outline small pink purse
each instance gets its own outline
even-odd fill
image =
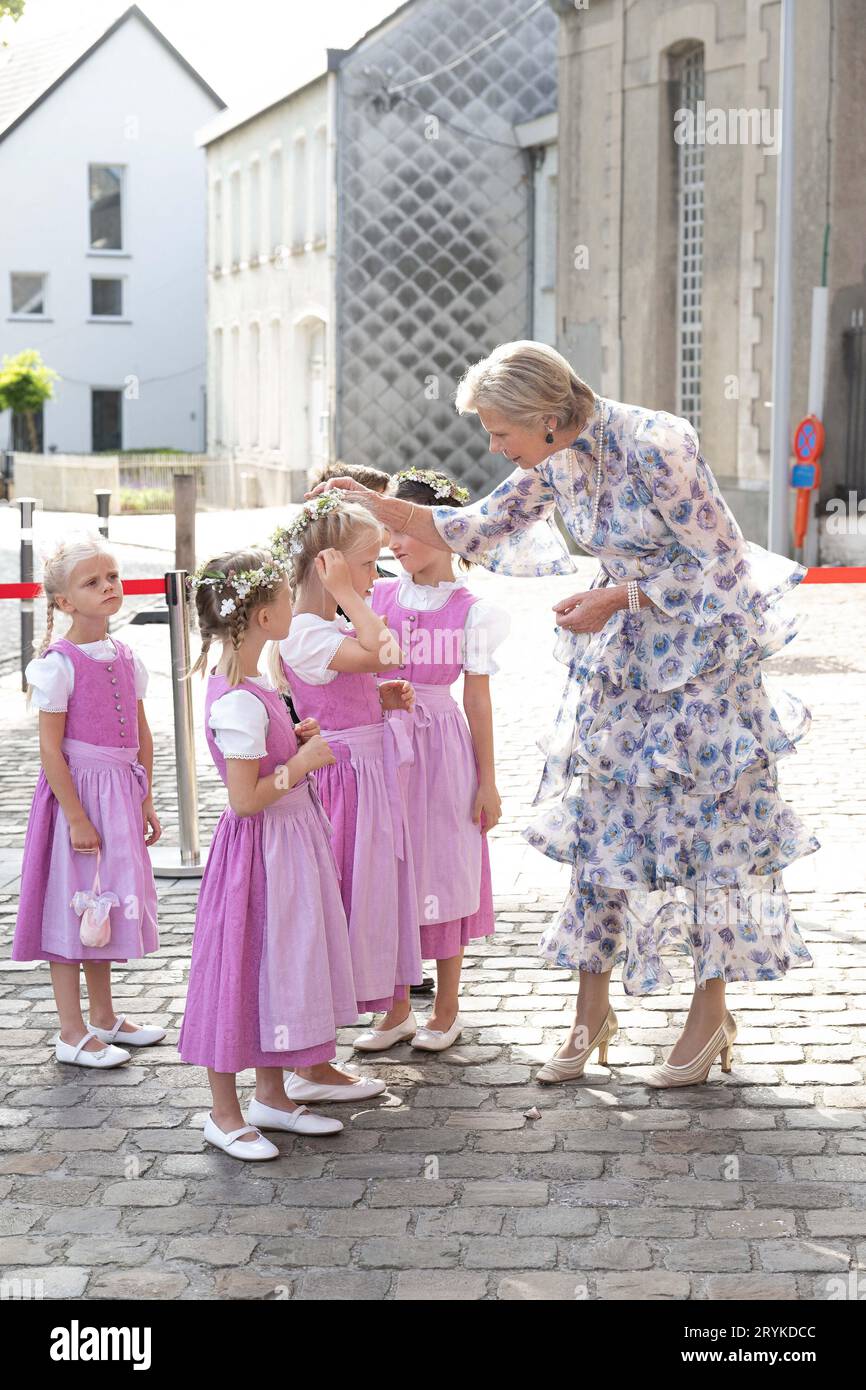
[[[110,909],[120,905],[119,898],[112,892],[101,892],[99,867],[101,855],[97,849],[97,867],[92,889],[87,891],[76,891],[70,905],[77,914],[81,916],[80,933],[81,944],[86,947],[101,948],[108,944],[111,935],[110,920]]]

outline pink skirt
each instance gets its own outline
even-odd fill
[[[255,816],[239,817],[227,807],[216,827],[198,899],[186,1009],[177,1046],[183,1061],[234,1074],[250,1067],[297,1068],[331,1060],[335,1054],[336,1029],[358,1021],[345,920],[329,833],[314,786],[306,779],[269,808]]]
[[[419,928],[412,851],[405,811],[405,765],[412,751],[404,728],[394,730],[384,723],[322,733],[338,761],[317,771],[316,780],[332,829],[332,842],[341,877],[341,891],[347,920],[358,1007],[361,1012],[386,1009],[412,984],[422,981]]]
[[[417,682],[415,713],[395,716],[411,725],[414,759],[408,774],[408,812],[412,832],[421,932],[421,951],[424,960],[450,959],[471,940],[493,934],[495,927],[487,836],[471,817],[478,786],[478,770],[469,728],[448,687]]]
[[[12,950],[12,960],[45,960],[72,963],[90,960],[122,961],[139,958],[158,949],[156,889],[145,839],[141,804],[148,791],[147,775],[136,759],[136,749],[95,746],[79,740],[63,739],[62,747],[77,795],[101,840],[99,872],[101,892],[115,894],[120,903],[110,910],[110,941],[102,948],[83,947],[80,941],[81,917],[72,909],[73,894],[93,889],[98,856],[72,850],[68,822],[42,771],[39,775],[25,838],[19,908]]]

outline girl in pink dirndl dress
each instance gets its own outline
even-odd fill
[[[356,1036],[353,1046],[362,1051],[379,1051],[412,1035],[409,987],[422,979],[419,928],[411,839],[406,814],[405,770],[413,754],[406,727],[384,719],[384,709],[411,709],[412,688],[402,677],[377,687],[376,675],[401,660],[400,648],[367,602],[383,537],[382,527],[364,509],[340,500],[337,493],[327,492],[306,506],[291,527],[276,534],[275,544],[291,558],[297,610],[288,639],[281,644],[283,667],[297,714],[317,718],[337,761],[318,773],[319,790],[333,827],[333,844],[340,869],[359,1010],[386,1010],[382,1023]],[[338,603],[347,616],[337,617]]]
[[[113,1067],[130,1060],[128,1048],[154,1044],[166,1036],[162,1027],[141,1027],[113,1011],[110,962],[137,959],[158,949],[156,892],[147,848],[161,833],[150,790],[153,745],[143,706],[148,673],[126,645],[108,636],[108,619],[121,608],[123,594],[116,561],[101,537],[84,534],[63,540],[44,561],[43,589],[47,602],[47,631],[40,655],[25,668],[32,700],[38,711],[42,763],[25,838],[19,908],[12,949],[13,961],[48,960],[61,1028],[55,1043],[55,1060],[90,1067]],[[83,966],[89,998],[90,1023],[83,1022],[80,997],[80,971]],[[72,618],[66,637],[53,639],[55,613]]]
[[[404,572],[399,578],[376,580],[371,604],[398,637],[407,658],[399,673],[412,681],[416,700],[412,715],[391,715],[406,721],[411,730],[414,757],[408,774],[409,806],[418,896],[422,959],[437,961],[437,991],[428,1023],[416,1031],[412,1047],[440,1052],[457,1040],[463,1027],[457,1007],[463,954],[468,942],[494,933],[494,913],[487,833],[500,817],[500,801],[495,782],[490,676],[498,670],[492,654],[510,630],[509,614],[473,594],[460,579],[453,579],[453,555],[398,533],[390,532],[391,547]],[[394,496],[420,505],[461,506],[465,491],[444,473],[410,469],[394,476]],[[449,689],[462,674],[464,716]]]
[[[314,721],[294,727],[280,692],[257,671],[264,646],[286,637],[291,621],[291,598],[285,571],[266,550],[252,550],[213,558],[192,577],[204,649],[192,670],[205,670],[212,641],[222,642],[223,655],[208,679],[205,720],[207,744],[230,799],[215,830],[198,899],[186,1008],[178,1048],[183,1061],[207,1067],[214,1105],[205,1125],[205,1139],[240,1160],[274,1158],[279,1152],[259,1131],[267,1129],[319,1135],[337,1132],[343,1124],[297,1105],[285,1094],[283,1070],[326,1064],[335,1054],[337,1028],[357,1021],[350,954],[330,831],[311,773],[333,758]],[[244,1118],[237,1098],[236,1073],[255,1067],[257,1089]]]

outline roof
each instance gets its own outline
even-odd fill
[[[198,145],[206,146],[271,110],[296,97],[326,76],[328,72],[337,71],[345,58],[354,53],[366,43],[370,38],[400,19],[417,0],[405,0],[402,4],[359,38],[350,48],[344,50],[332,48],[326,48],[326,64],[304,83],[252,107],[233,112],[225,111],[199,131],[196,137]]]
[[[312,77],[287,93],[284,92],[272,99],[255,103],[253,107],[242,107],[235,109],[224,109],[195,134],[197,145],[206,147],[277,107],[281,106],[308,91],[327,77],[327,69],[320,67]]]
[[[226,104],[153,23],[137,4],[132,4],[107,26],[104,21],[82,25],[60,33],[11,45],[0,53],[0,140],[4,139],[38,106],[126,22],[134,17],[140,21],[221,109]]]

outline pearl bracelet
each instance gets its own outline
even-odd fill
[[[637,613],[640,611],[640,591],[636,580],[630,580],[627,584],[628,607],[630,612]]]

